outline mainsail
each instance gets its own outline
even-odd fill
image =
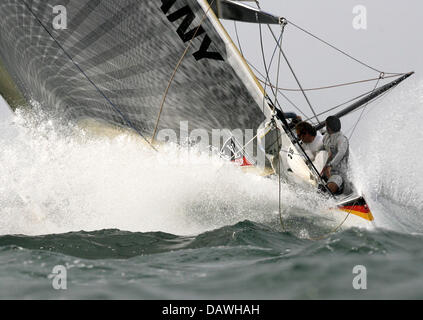
[[[158,127],[179,131],[181,121],[189,121],[190,129],[202,128],[209,132],[214,129],[256,129],[269,113],[271,109],[263,103],[264,91],[220,24],[210,4],[216,4],[211,0],[174,0],[149,1],[129,0],[53,0],[48,2],[40,0],[3,0],[0,5],[0,58],[9,73],[25,97],[37,101],[46,108],[50,108],[61,115],[78,120],[93,118],[132,128],[147,138],[151,138],[158,119],[158,113],[163,100],[165,104]],[[67,9],[67,29],[54,29],[52,22],[55,16],[53,9],[60,5]],[[170,84],[170,77],[178,65],[178,70]],[[246,7],[235,14],[247,13]],[[265,13],[266,19],[278,19]],[[182,64],[177,65],[182,56]],[[167,85],[169,89],[164,98]]]
[[[210,5],[216,15],[220,19],[224,19],[244,22],[266,24],[281,24],[281,18],[275,16],[271,14],[265,12],[259,9],[256,9],[246,5],[238,3],[232,0],[218,0],[212,1],[210,0]]]

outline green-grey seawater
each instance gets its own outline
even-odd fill
[[[191,237],[182,237],[160,232],[140,233],[125,232],[117,230],[104,230],[93,232],[75,232],[55,235],[37,236],[0,236],[0,283],[2,283],[1,298],[46,299],[364,299],[423,298],[423,251],[421,235],[407,235],[385,230],[367,231],[352,229],[334,234],[324,240],[317,241],[303,240],[289,233],[280,232],[249,220]],[[64,265],[67,270],[67,290],[55,290],[52,285],[53,278],[49,277],[55,265]],[[356,290],[353,286],[353,269],[357,264],[367,268],[367,290]]]
[[[129,135],[123,134],[113,137],[94,137],[72,124],[67,126],[44,114],[40,105],[34,101],[30,115],[20,110],[9,120],[0,123],[0,299],[408,299],[423,299],[423,184],[421,179],[423,172],[423,134],[417,129],[423,122],[422,102],[423,86],[419,84],[385,102],[384,113],[370,124],[363,119],[363,128],[367,128],[366,139],[352,139],[351,165],[354,182],[364,194],[375,217],[375,226],[360,228],[346,224],[340,232],[330,233],[340,222],[328,221],[327,216],[318,213],[334,204],[312,191],[304,190],[285,183],[281,184],[281,201],[283,230],[279,220],[278,185],[275,179],[267,179],[247,174],[229,164],[170,146],[157,153],[145,148]]]

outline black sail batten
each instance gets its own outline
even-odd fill
[[[340,118],[345,116],[364,105],[370,102],[382,94],[393,88],[414,74],[414,72],[410,72],[405,74],[397,79],[377,89],[368,95],[359,100],[351,105],[345,108],[339,112],[334,115]],[[322,129],[325,125],[325,122],[323,122],[315,126],[315,129],[318,130]]]
[[[216,14],[218,18],[222,19],[239,21],[242,22],[254,23],[269,24],[280,24],[282,18],[273,15],[265,12],[259,9],[254,8],[244,4],[238,3],[234,1],[228,0],[207,0],[211,5],[211,7]]]

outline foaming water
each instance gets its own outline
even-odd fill
[[[96,230],[113,228],[137,232],[161,231],[181,235],[197,234],[247,219],[252,221],[272,224],[279,228],[277,184],[274,180],[244,173],[238,168],[222,160],[218,157],[182,149],[175,146],[166,146],[158,153],[140,142],[139,138],[127,133],[110,136],[93,136],[86,131],[69,124],[64,126],[61,121],[45,116],[36,105],[33,113],[18,112],[11,121],[2,123],[0,129],[0,204],[2,208],[0,215],[0,234],[25,234],[29,235],[59,233],[80,230]],[[325,206],[315,193],[295,189],[291,186],[282,184],[282,200],[286,217],[291,212],[315,210]]]
[[[6,290],[0,291],[0,298],[97,299],[216,299],[343,299],[422,298],[422,263],[421,234],[422,184],[420,178],[423,169],[418,159],[423,155],[418,146],[423,142],[418,130],[422,117],[420,110],[422,85],[394,93],[383,105],[384,111],[371,124],[371,129],[354,153],[357,157],[352,162],[355,183],[365,195],[375,216],[377,228],[369,230],[349,227],[350,217],[341,232],[332,232],[342,219],[331,219],[331,213],[315,215],[334,205],[321,197],[313,190],[306,190],[282,183],[281,192],[284,232],[282,232],[278,212],[278,184],[276,180],[242,172],[240,168],[194,149],[189,150],[166,144],[157,154],[132,133],[93,135],[93,130],[86,130],[42,113],[36,104],[30,114],[20,111],[11,119],[0,124],[0,279]],[[56,265],[66,266],[69,275],[68,290],[52,290],[51,272]],[[368,269],[368,290],[354,290],[352,269],[359,264]]]
[[[361,171],[357,178],[365,193],[375,214],[378,226],[404,232],[412,232],[419,233],[423,232],[422,212],[423,208],[423,147],[423,133],[421,129],[423,122],[423,81],[415,81],[410,84],[394,90],[371,114],[370,121],[362,125],[370,128],[366,134],[366,140],[360,142],[357,152]]]
[[[238,168],[222,160],[216,155],[212,156],[193,150],[186,150],[174,145],[166,145],[157,153],[141,142],[139,138],[127,132],[110,135],[92,135],[89,131],[44,114],[40,106],[33,102],[32,112],[18,111],[11,120],[0,123],[0,219],[0,234],[25,234],[30,235],[60,233],[79,230],[117,229],[138,232],[160,231],[181,235],[193,235],[246,220],[262,223],[280,229],[278,210],[278,188],[275,180],[244,173]],[[363,125],[371,128],[354,153],[357,157],[353,163],[355,183],[366,196],[376,220],[376,226],[398,231],[420,233],[423,229],[420,217],[423,204],[422,162],[418,160],[423,156],[423,134],[417,129],[423,121],[423,113],[420,108],[423,102],[423,83],[417,83],[396,90],[383,103],[383,110],[372,123]],[[304,190],[283,183],[281,193],[283,218],[289,229],[301,238],[308,238],[313,224],[320,222],[331,230],[338,222],[319,221],[315,213],[330,207],[333,203],[320,197],[312,190]],[[319,230],[317,234],[324,234],[326,230]]]

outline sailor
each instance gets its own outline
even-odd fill
[[[315,129],[310,123],[306,122],[300,122],[295,126],[297,136],[303,143],[302,145],[304,150],[311,161],[314,161],[316,156],[317,152],[323,149],[323,138],[322,134]]]
[[[296,113],[292,112],[284,112],[283,115],[286,118],[284,119],[290,120],[289,126],[291,129],[295,128],[296,125],[302,121],[302,119],[300,115],[299,117]]]
[[[339,118],[335,116],[331,116],[326,119],[326,124],[327,132],[323,139],[323,147],[328,153],[329,157],[321,173],[321,174],[327,181],[327,188],[334,194],[338,194],[342,193],[344,188],[347,184],[347,180],[346,180],[348,168],[349,148],[349,143],[348,139],[341,131],[341,122]]]
[[[282,112],[280,109],[276,108],[275,108],[276,114],[277,115],[279,119],[285,118],[285,119],[290,121],[288,124],[291,129],[295,128],[295,125],[302,121],[302,117],[298,115],[294,112]],[[271,108],[273,107],[271,106],[270,106]]]

